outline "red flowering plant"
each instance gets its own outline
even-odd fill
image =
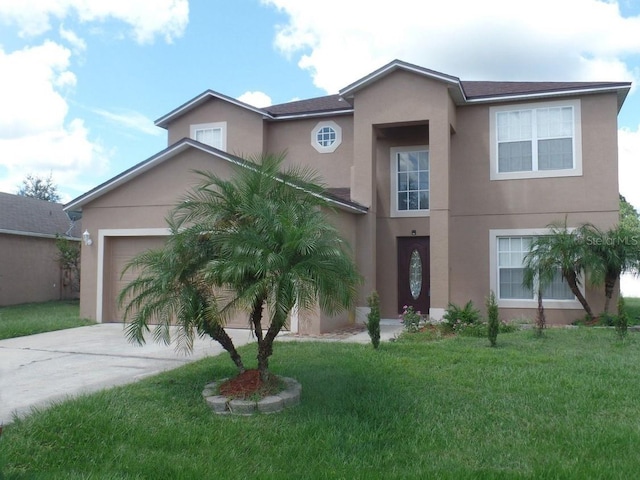
[[[418,331],[420,327],[420,323],[422,322],[422,316],[420,311],[415,311],[412,306],[403,305],[403,312],[400,316],[400,320],[406,330],[411,333],[414,333]]]

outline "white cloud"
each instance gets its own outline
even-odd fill
[[[101,144],[90,139],[89,132],[81,119],[67,119],[68,106],[63,94],[65,90],[75,85],[76,77],[69,69],[70,51],[64,47],[51,41],[46,41],[41,45],[7,53],[0,48],[0,71],[9,73],[0,77],[0,163],[3,171],[0,190],[13,192],[29,172],[46,177],[50,172],[58,186],[70,184],[83,173],[104,171],[108,162],[108,156]]]
[[[638,188],[638,182],[640,179],[640,125],[635,129],[623,128],[618,130],[619,160],[619,183],[620,193],[640,212],[640,188]]]
[[[639,75],[626,67],[622,60],[624,56],[640,53],[640,17],[622,18],[616,2],[592,0],[539,0],[534,6],[523,10],[521,3],[510,0],[488,0],[481,2],[467,2],[462,9],[459,2],[446,2],[418,0],[396,0],[391,8],[385,4],[374,4],[364,10],[361,3],[339,0],[325,0],[320,9],[313,3],[290,0],[261,0],[266,4],[274,6],[289,15],[289,22],[279,27],[275,42],[277,49],[289,56],[299,56],[299,66],[312,74],[315,85],[332,93],[396,58],[411,62],[468,80],[630,80]]]
[[[90,141],[89,133],[82,120],[74,119],[67,126],[61,125],[54,129],[26,134],[18,138],[0,139],[0,165],[6,168],[7,173],[3,175],[0,184],[0,190],[13,193],[24,178],[30,173],[42,176],[52,175],[54,182],[60,187],[64,187],[74,184],[81,175],[90,172],[97,175],[106,171],[108,164],[108,154],[100,143]]]
[[[152,120],[138,112],[128,110],[117,113],[95,108],[94,112],[103,117],[127,129],[133,129],[143,133],[155,136],[164,135],[165,131],[156,126]]]
[[[7,54],[0,48],[0,71],[4,72],[0,78],[0,139],[16,138],[57,128],[62,124],[68,110],[68,105],[58,90],[75,84],[75,76],[69,69],[70,51],[64,47],[51,41],[47,41],[39,46],[26,48]]]
[[[111,19],[122,21],[131,27],[133,36],[138,43],[150,43],[159,35],[169,42],[183,34],[188,22],[189,8],[188,0],[26,0],[1,0],[0,5],[0,22],[17,25],[22,37],[40,35],[51,29],[51,18],[61,20],[72,14],[76,15],[80,22],[101,22]]]
[[[62,39],[66,40],[70,44],[74,50],[74,53],[81,53],[85,51],[87,46],[85,41],[79,37],[78,37],[76,33],[70,30],[66,29],[61,25],[59,29],[59,33]]]
[[[272,101],[271,97],[264,93],[259,91],[248,91],[238,97],[239,102],[240,101],[258,108],[266,107],[272,105]]]

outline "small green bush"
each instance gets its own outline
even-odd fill
[[[481,318],[480,311],[474,307],[473,303],[470,299],[462,308],[450,302],[446,311],[442,318],[448,326],[456,333],[467,328],[471,325],[475,325],[481,323]]]
[[[490,293],[486,300],[486,304],[488,321],[488,336],[491,346],[494,347],[496,346],[499,329],[500,322],[499,321],[499,314],[498,307],[495,295],[493,291],[490,291]]]
[[[368,306],[370,307],[370,311],[367,316],[368,320],[366,324],[369,335],[374,348],[377,349],[380,343],[380,314],[379,297],[376,291],[373,291],[371,295],[367,298]]]

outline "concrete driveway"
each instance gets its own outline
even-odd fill
[[[100,324],[95,325],[4,340],[0,340],[0,424],[9,424],[16,414],[20,416],[29,413],[33,407],[42,407],[69,397],[135,381],[185,364],[205,357],[218,355],[224,351],[216,341],[197,339],[193,353],[189,355],[176,350],[176,346],[154,343],[151,339],[144,347],[127,343],[122,324]],[[253,341],[249,330],[227,329],[237,347]]]

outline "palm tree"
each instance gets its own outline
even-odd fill
[[[544,287],[550,284],[559,272],[567,283],[571,291],[582,305],[590,320],[594,319],[593,313],[581,290],[581,276],[592,264],[591,252],[586,248],[582,230],[578,229],[573,230],[568,229],[566,217],[564,223],[555,222],[547,226],[550,230],[549,234],[536,237],[533,241],[529,252],[524,259],[525,269],[524,273],[523,284],[529,288],[534,287],[535,282],[538,282],[538,293],[539,301]]]
[[[153,259],[162,270],[164,263],[180,264],[163,272],[152,272],[157,276],[146,275],[147,283],[141,280],[138,287],[133,281],[121,294],[122,300],[132,293],[138,294],[129,304],[128,313],[133,319],[128,331],[130,339],[139,340],[156,311],[153,300],[149,305],[145,296],[148,291],[161,290],[164,296],[150,296],[161,305],[171,298],[171,309],[162,310],[163,332],[167,332],[173,317],[182,328],[208,333],[218,341],[226,318],[245,311],[258,343],[258,365],[263,381],[268,377],[268,360],[273,351],[273,342],[286,323],[294,306],[301,311],[314,309],[318,304],[325,313],[333,314],[352,306],[360,278],[344,242],[325,216],[329,206],[323,194],[324,190],[313,171],[297,168],[281,169],[284,156],[269,156],[242,163],[231,179],[225,180],[211,172],[199,172],[203,182],[185,196],[172,213],[170,221],[172,237],[163,253],[172,259]],[[165,276],[181,279],[172,286],[159,288]],[[139,259],[133,259],[132,267],[146,265]],[[185,250],[186,258],[177,255],[184,244]],[[263,328],[265,313],[268,320]]]
[[[186,232],[180,232],[175,225],[171,225],[171,233],[163,249],[146,251],[135,257],[128,263],[123,272],[136,271],[139,275],[119,293],[119,304],[125,305],[124,314],[125,321],[130,321],[126,328],[126,334],[131,341],[141,344],[145,343],[145,333],[150,331],[149,323],[156,323],[153,333],[154,340],[169,344],[171,340],[170,329],[174,324],[179,326],[178,342],[188,351],[193,350],[194,332],[200,335],[208,335],[219,343],[230,355],[240,372],[245,370],[242,360],[229,336],[223,327],[218,309],[218,303],[212,289],[206,282],[201,272],[202,268],[214,253],[207,242]]]
[[[593,258],[591,268],[590,281],[595,285],[604,284],[605,296],[604,313],[607,314],[616,284],[621,274],[627,272],[638,272],[640,264],[639,232],[621,223],[610,229],[603,231],[590,224],[585,224],[582,228],[583,234],[586,240],[586,244]]]

